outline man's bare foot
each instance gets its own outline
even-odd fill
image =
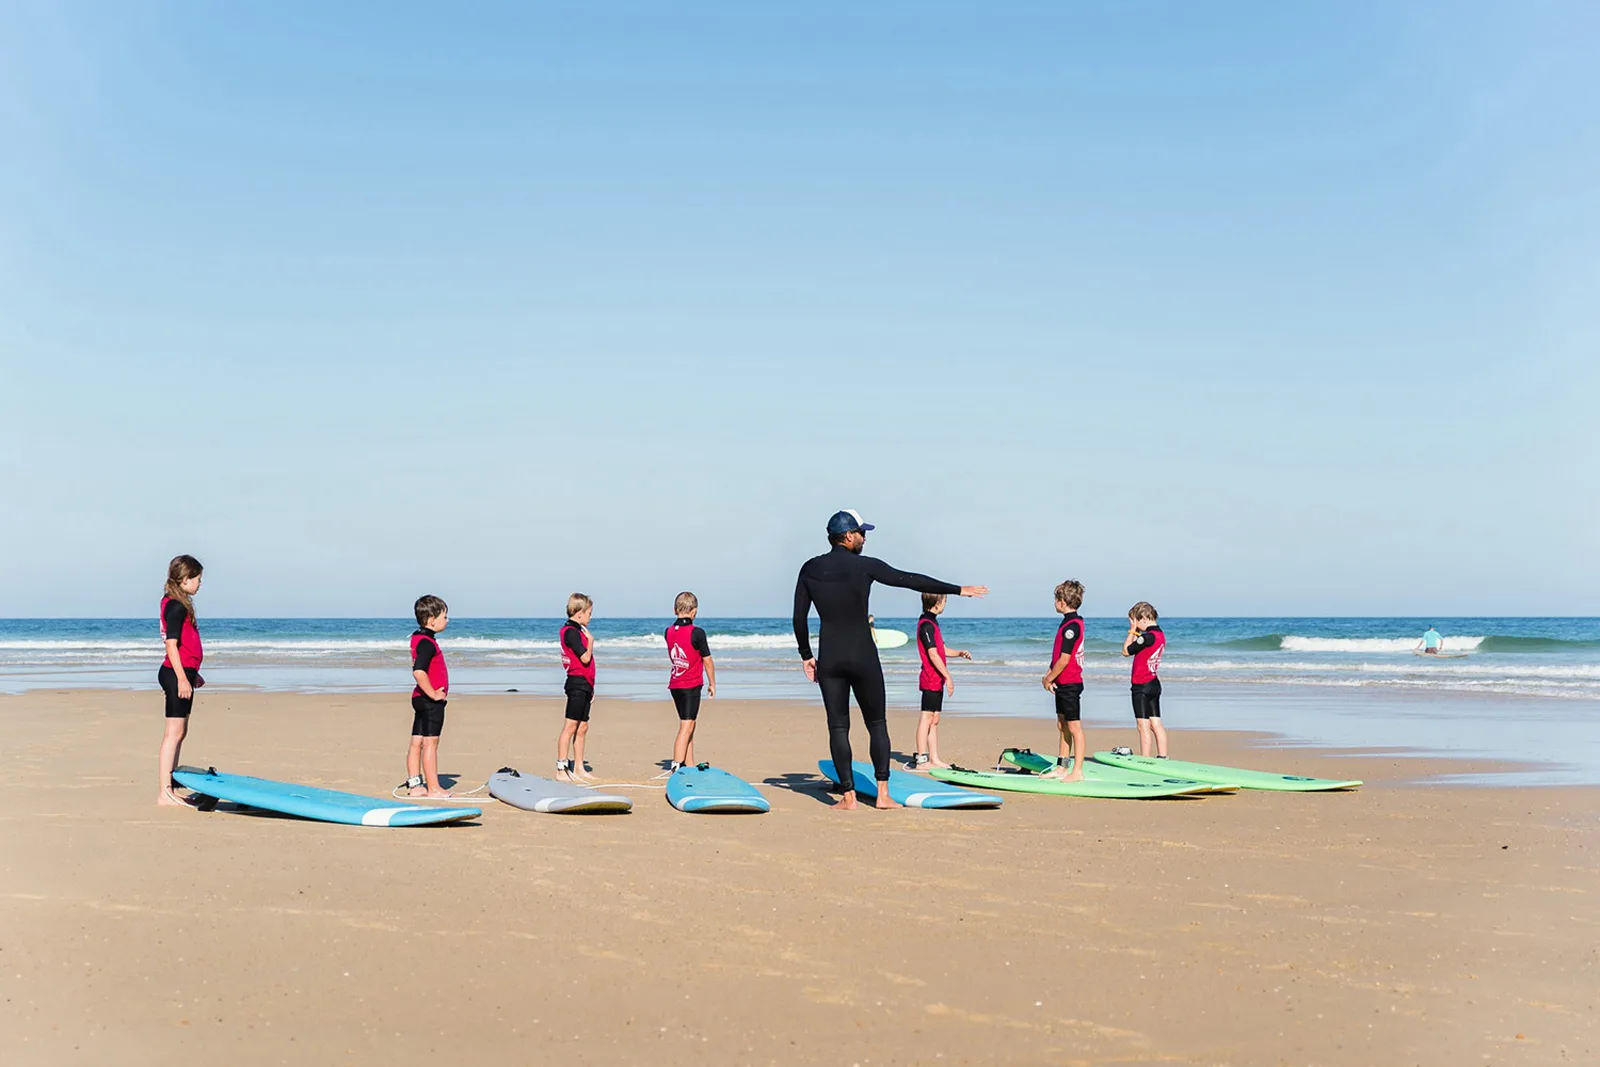
[[[887,810],[904,807],[901,803],[895,801],[884,792],[876,797],[874,805],[878,810]]]
[[[852,790],[840,794],[839,798],[833,806],[831,810],[842,811],[851,811],[859,809],[856,792]]]
[[[161,792],[158,796],[157,806],[192,806],[185,800],[180,798],[169,789]]]

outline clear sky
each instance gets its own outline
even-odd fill
[[[206,562],[209,615],[405,615],[420,592],[445,595],[456,615],[556,615],[572,588],[594,594],[602,614],[666,614],[678,589],[695,588],[708,615],[785,614],[797,564],[822,547],[826,516],[852,506],[880,526],[868,549],[898,565],[995,588],[983,613],[1048,615],[1052,585],[1070,575],[1088,583],[1087,613],[1111,616],[1146,598],[1167,614],[1598,614],[1600,240],[1600,7],[1591,3],[696,4],[110,3],[15,0],[0,6],[0,573],[9,615],[148,615],[170,555],[187,550]]]

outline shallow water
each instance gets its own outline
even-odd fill
[[[1276,733],[1287,743],[1401,749],[1417,753],[1507,759],[1535,765],[1517,780],[1544,783],[1600,783],[1600,619],[1392,619],[1163,619],[1170,645],[1161,670],[1169,729],[1241,729]],[[409,691],[408,620],[334,620],[202,619],[208,687],[311,691]],[[0,620],[0,691],[69,687],[152,688],[161,653],[155,620]],[[943,621],[947,645],[972,650],[974,661],[952,661],[958,689],[946,706],[951,714],[1021,714],[1050,720],[1054,705],[1039,685],[1057,620],[952,618]],[[456,693],[520,692],[555,695],[563,680],[556,648],[559,619],[454,620],[441,637]],[[783,619],[707,619],[700,620],[708,632],[724,698],[815,700],[800,668],[790,623]],[[663,630],[669,619],[601,619],[595,621],[601,700],[659,698],[666,686]],[[1090,618],[1087,623],[1085,717],[1090,727],[1128,724],[1127,661],[1117,653],[1126,620]],[[882,652],[892,708],[915,709],[918,659],[914,646]],[[1431,660],[1409,651],[1429,622],[1446,634],[1446,647],[1472,653],[1461,659]],[[879,617],[879,627],[912,630],[916,620]]]

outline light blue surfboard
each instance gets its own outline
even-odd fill
[[[1004,802],[1002,797],[957,787],[915,774],[892,768],[888,784],[890,798],[907,807],[935,809],[952,808],[996,808]],[[867,801],[877,796],[877,787],[873,768],[869,762],[855,761],[853,765],[854,789]],[[840,781],[832,760],[822,760],[817,764],[823,774],[836,783]]]
[[[173,771],[173,777],[179,784],[201,796],[226,801],[248,807],[316,820],[350,825],[393,827],[444,824],[482,816],[479,808],[446,808],[396,804],[392,801],[343,792],[248,776],[217,773],[214,768],[207,769],[185,766]]]
[[[668,778],[665,797],[674,808],[689,813],[764,813],[770,810],[770,803],[753,785],[724,770],[702,763],[681,768]]]

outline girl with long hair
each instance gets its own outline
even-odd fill
[[[186,803],[174,791],[173,770],[178,764],[193,704],[194,690],[205,683],[198,671],[204,657],[192,599],[201,587],[203,568],[199,561],[189,555],[179,555],[170,561],[159,615],[165,655],[158,673],[158,681],[165,695],[165,727],[159,755],[158,806],[174,806]]]

